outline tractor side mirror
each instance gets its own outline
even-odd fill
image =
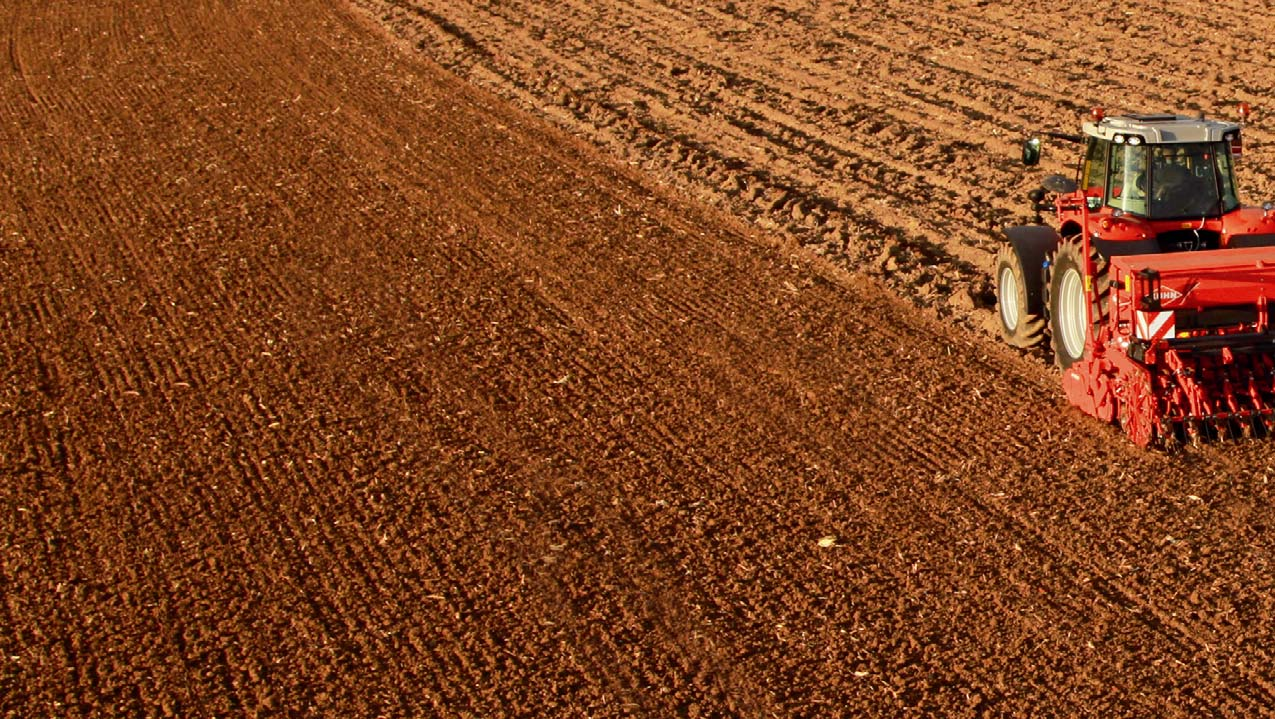
[[[1041,151],[1041,139],[1033,137],[1024,142],[1022,148],[1022,161],[1025,166],[1034,166],[1039,163]]]

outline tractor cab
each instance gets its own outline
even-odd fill
[[[1075,183],[1060,177],[1054,178],[1053,186],[1060,189],[1057,208],[1062,234],[1084,234],[1096,241],[1103,255],[1218,249],[1226,232],[1225,217],[1240,208],[1234,173],[1234,157],[1240,153],[1240,124],[1171,114],[1141,114],[1107,117],[1097,109],[1082,126],[1082,136],[1055,136],[1085,144]],[[1024,161],[1034,159],[1025,147]]]
[[[1238,207],[1228,145],[1224,142],[1198,142],[1167,144],[1117,143],[1095,137],[1090,139],[1086,170],[1086,196],[1092,198],[1091,205],[1105,206],[1123,213],[1153,221],[1218,217]]]
[[[1238,146],[1240,126],[1230,123],[1171,115],[1129,115],[1102,119],[1082,124],[1087,146],[1081,173],[1087,196],[1099,201],[1090,203],[1153,221],[1219,216],[1238,207],[1231,156],[1233,146]]]

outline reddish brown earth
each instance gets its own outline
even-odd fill
[[[0,13],[7,62],[0,77],[0,714],[6,717],[547,716],[1259,716],[1275,705],[1272,446],[1264,442],[1149,454],[1063,405],[1054,372],[984,336],[986,268],[996,224],[1012,219],[1031,180],[1008,159],[1023,128],[1049,122],[1068,128],[1082,104],[1108,97],[1217,110],[1234,97],[1271,94],[1261,15],[1190,4],[1148,18],[1092,15],[1095,27],[1047,24],[1033,5],[950,4],[924,17],[903,5],[718,4],[691,13],[668,4],[498,3],[159,2],[61,3],[13,0]],[[1258,124],[1246,160],[1250,195],[1271,186],[1270,134]],[[772,209],[749,198],[753,187],[790,193]]]
[[[1190,1],[1165,8],[1089,7],[1068,22],[1053,17],[1039,3],[956,0],[919,6],[907,0],[848,1],[744,0],[678,4],[666,0],[570,1],[353,0],[394,33],[463,77],[506,96],[669,182],[856,271],[882,277],[893,290],[951,322],[989,332],[995,330],[990,272],[1003,225],[1031,221],[1024,195],[1044,173],[1024,171],[1017,161],[1019,141],[1036,130],[1078,131],[1080,117],[1096,104],[1118,111],[1201,111],[1235,120],[1238,100],[1262,106],[1275,92],[1266,36],[1275,12],[1262,6],[1220,12],[1216,3]],[[1275,136],[1261,123],[1251,128],[1245,188],[1252,204],[1275,196]],[[1065,144],[1047,151],[1045,172],[1070,172],[1077,149]]]

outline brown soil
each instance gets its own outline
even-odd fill
[[[411,0],[64,3],[13,0],[0,14],[7,61],[0,78],[0,714],[6,717],[497,716],[1257,716],[1275,705],[1272,447],[1263,442],[1148,454],[1063,404],[1054,373],[983,334],[994,227],[1015,217],[1030,179],[1011,160],[1024,127],[1068,128],[1090,100],[1220,111],[1227,100],[1272,94],[1260,9],[1095,10],[1089,27],[1055,23],[1027,4],[949,3],[926,15],[905,4],[718,3],[690,12],[665,3],[472,3]],[[1255,126],[1245,169],[1250,196],[1272,188],[1271,134]]]
[[[634,0],[619,2],[457,2],[453,0],[353,0],[400,37],[463,77],[508,97],[669,182],[856,271],[882,277],[895,292],[951,321],[989,333],[995,329],[990,271],[1003,226],[1032,221],[1024,195],[1043,175],[1018,166],[1018,142],[1040,129],[1076,132],[1082,115],[1097,104],[1118,111],[1202,111],[1235,119],[1239,99],[1261,105],[1275,90],[1275,79],[1262,44],[1275,12],[1261,8],[1219,13],[1215,4],[1190,2],[1165,9],[1090,8],[1075,24],[1053,22],[1038,3],[961,0],[925,8],[904,0],[865,3],[744,0],[703,4]],[[1256,149],[1244,171],[1250,203],[1275,198],[1275,137],[1258,125],[1248,134]],[[1045,172],[1071,172],[1077,149],[1063,143],[1047,152]]]

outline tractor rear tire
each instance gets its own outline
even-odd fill
[[[1012,346],[1025,349],[1035,347],[1044,341],[1046,321],[1041,313],[1032,311],[1030,297],[1031,282],[1039,285],[1040,268],[1031,268],[1036,272],[1035,276],[1028,274],[1017,251],[1010,244],[1002,245],[997,257],[996,272],[998,312],[1003,340]]]
[[[1057,366],[1063,370],[1084,358],[1088,340],[1095,336],[1106,322],[1109,291],[1108,261],[1091,247],[1090,257],[1085,257],[1080,237],[1072,236],[1063,240],[1051,258],[1050,289],[1049,293],[1051,342]],[[1088,276],[1087,268],[1092,260],[1094,272]]]

